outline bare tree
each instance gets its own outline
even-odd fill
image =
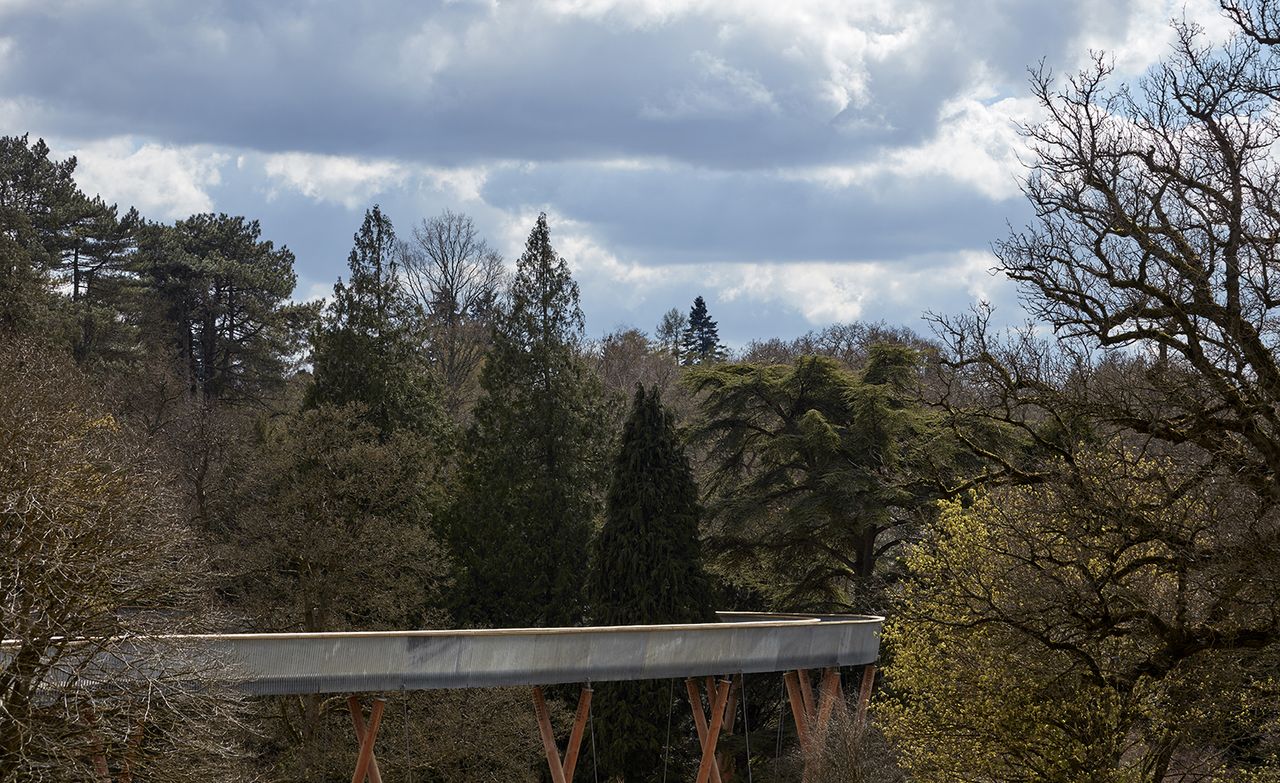
[[[490,318],[496,308],[504,275],[502,258],[480,236],[472,219],[467,215],[446,210],[441,215],[424,220],[413,228],[412,239],[403,245],[405,282],[427,322],[432,360],[443,381],[445,410],[455,419],[461,416],[473,398],[477,372],[487,347]]]
[[[1272,63],[1254,39],[1241,35],[1219,49],[1207,49],[1194,25],[1179,23],[1175,55],[1155,68],[1136,90],[1108,87],[1111,70],[1102,58],[1061,86],[1044,69],[1033,74],[1033,88],[1049,119],[1024,129],[1036,156],[1024,190],[1039,216],[1035,224],[997,244],[1000,269],[1021,284],[1030,313],[1051,326],[1067,354],[1010,362],[1020,351],[988,340],[981,316],[968,322],[940,320],[940,334],[954,352],[952,367],[968,372],[970,385],[1008,392],[1007,402],[1028,403],[1061,419],[1087,415],[1170,444],[1194,446],[1271,498],[1280,499],[1280,281],[1273,256],[1280,240],[1280,172],[1275,157],[1280,131],[1274,102],[1256,88],[1265,81]],[[1144,359],[1141,384],[1100,385],[1086,382],[1094,370]],[[1035,341],[1019,338],[1025,349]]]
[[[209,619],[201,550],[168,497],[150,456],[115,418],[96,404],[84,380],[66,358],[26,345],[0,342],[0,552],[0,736],[0,780],[76,780],[116,770],[123,776],[146,773],[165,779],[230,778],[234,771],[237,700],[213,685],[211,665],[174,640],[154,636],[200,629]]]
[[[1173,693],[1123,737],[1141,744],[1142,779],[1160,782],[1201,757],[1237,753],[1231,737],[1185,736],[1169,715],[1213,714],[1190,701],[1190,692],[1211,693],[1214,704],[1251,699],[1245,668],[1280,654],[1280,614],[1274,576],[1280,566],[1280,290],[1274,253],[1280,244],[1280,128],[1273,88],[1276,62],[1265,46],[1268,2],[1243,4],[1252,17],[1230,15],[1248,27],[1222,45],[1209,45],[1194,24],[1176,22],[1174,52],[1132,88],[1112,85],[1111,67],[1100,55],[1082,72],[1061,81],[1041,67],[1031,77],[1045,120],[1023,128],[1034,156],[1023,190],[1037,214],[1032,224],[995,245],[1000,269],[1021,285],[1025,306],[1052,334],[1031,327],[1005,336],[991,334],[988,311],[935,322],[945,346],[934,391],[962,440],[991,467],[978,481],[998,479],[1028,485],[1027,497],[1054,499],[1054,506],[1011,514],[1004,523],[1019,550],[1010,554],[1032,574],[1087,589],[1061,599],[1061,616],[1078,625],[1075,631],[1033,602],[1025,584],[1001,594],[1017,596],[1026,619],[1003,611],[982,597],[972,622],[1024,647],[1038,645],[1069,657],[1088,677],[1126,698],[1140,687]],[[1189,688],[1184,683],[1206,671],[1223,677],[1211,687]],[[1110,552],[1069,551],[1088,541],[1093,529]],[[1099,564],[1124,578],[1108,584],[1089,571]],[[1119,668],[1118,644],[1131,644],[1139,654]],[[1155,580],[1145,594],[1124,582],[1131,577]],[[1088,458],[1103,446],[1113,456],[1102,466]],[[1062,712],[1052,697],[1038,696],[1035,706]],[[962,588],[953,580],[939,592],[953,600]],[[980,562],[995,563],[996,548],[987,542]],[[943,612],[951,629],[965,622],[954,612]],[[1090,658],[1079,651],[1092,645],[1106,652]]]

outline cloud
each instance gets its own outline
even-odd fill
[[[889,146],[916,145],[936,135],[941,108],[986,78],[1001,97],[1021,91],[1024,66],[1098,37],[1099,17],[1116,32],[1135,28],[1140,0],[1115,3],[1116,10],[1002,0],[881,2],[832,0],[791,3],[702,0],[687,2],[420,3],[348,4],[317,13],[305,0],[212,6],[202,15],[156,0],[136,0],[127,4],[85,3],[54,10],[21,6],[7,14],[5,35],[15,41],[0,79],[0,95],[38,99],[49,111],[49,134],[78,138],[128,134],[190,144],[398,161],[447,168],[514,160],[560,161],[605,158],[659,157],[717,169],[858,164]]]
[[[286,191],[297,193],[317,202],[341,205],[349,210],[363,209],[390,191],[412,187],[435,192],[463,205],[478,203],[488,175],[487,167],[442,167],[418,166],[391,159],[378,159],[291,152],[262,156],[261,167],[268,181],[266,193],[269,200],[274,200]],[[242,157],[238,165],[242,168],[247,158]]]
[[[779,108],[773,95],[754,73],[733,66],[720,58],[703,51],[696,51],[689,57],[695,69],[691,82],[676,90],[659,105],[642,107],[640,113],[644,117],[667,120],[708,115],[750,114],[758,111],[777,112]]]
[[[77,157],[76,181],[87,195],[101,195],[105,201],[136,207],[147,217],[169,219],[183,218],[195,213],[212,211],[215,205],[208,189],[221,183],[221,169],[231,159],[228,154],[201,146],[183,147],[149,142],[140,143],[129,137],[117,137],[85,143],[66,152]]]
[[[406,166],[390,160],[368,160],[352,157],[290,152],[268,155],[263,162],[263,169],[271,185],[269,198],[278,195],[278,188],[288,188],[314,200],[341,204],[349,209],[356,209],[365,206],[373,196],[391,187],[402,185],[411,173]]]
[[[842,188],[869,186],[886,177],[919,179],[940,176],[970,187],[990,200],[1010,199],[1019,196],[1018,178],[1027,148],[1017,129],[1020,124],[1035,121],[1041,114],[1033,98],[1008,98],[987,102],[973,94],[949,101],[940,108],[936,135],[921,144],[885,150],[881,156],[866,163],[844,166],[803,167],[783,172],[786,177]]]
[[[1081,30],[1072,47],[1077,55],[1076,67],[1085,67],[1089,51],[1102,51],[1108,53],[1120,74],[1139,75],[1171,50],[1175,35],[1170,25],[1171,20],[1183,19],[1203,27],[1210,40],[1224,40],[1236,29],[1221,11],[1217,2],[1172,0],[1134,0],[1126,4],[1115,4],[1107,0],[1084,0],[1084,7],[1102,23]]]

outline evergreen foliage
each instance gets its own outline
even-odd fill
[[[602,483],[607,421],[600,384],[576,353],[583,327],[578,290],[565,261],[552,249],[545,215],[540,215],[517,265],[504,313],[495,321],[491,352],[481,373],[481,395],[467,439],[467,460],[462,469],[461,487],[449,518],[448,535],[458,569],[454,605],[456,616],[467,623],[486,625],[555,625],[581,622],[585,612],[583,591],[588,542]]]
[[[0,328],[45,338],[69,341],[75,358],[82,363],[92,358],[118,358],[135,344],[136,304],[129,299],[125,284],[133,279],[132,259],[133,235],[141,221],[135,210],[120,218],[116,207],[84,195],[74,183],[75,157],[55,162],[42,139],[32,143],[27,136],[0,137]]]
[[[377,205],[367,211],[348,259],[350,274],[347,282],[337,281],[320,325],[313,336],[313,383],[306,396],[307,406],[361,404],[367,418],[384,437],[401,428],[424,433],[439,429],[441,422],[439,402],[426,358],[419,349],[418,326],[413,305],[400,286],[400,270],[395,232],[390,220]]]
[[[698,622],[710,618],[709,584],[701,564],[701,547],[698,534],[700,512],[697,487],[671,412],[663,406],[658,389],[637,387],[616,455],[607,497],[605,522],[595,542],[590,588],[593,621],[602,625]]]
[[[42,139],[30,144],[28,135],[0,137],[0,291],[0,328],[13,331],[36,332],[52,303],[52,272],[59,254],[59,240],[65,215],[79,194],[72,178],[76,163],[74,157],[61,162],[50,160],[49,149]]]
[[[596,539],[589,588],[593,625],[609,625],[705,622],[713,619],[709,580],[703,569],[700,555],[698,494],[693,475],[677,433],[673,415],[662,404],[658,390],[637,388],[614,463],[604,524]],[[665,681],[610,683],[599,686],[596,711],[600,726],[602,766],[608,773],[629,781],[652,780],[661,767],[670,692]]]
[[[699,365],[715,363],[723,360],[726,353],[724,346],[719,342],[717,324],[709,316],[703,296],[696,296],[681,338],[680,355],[681,363],[685,365]]]
[[[876,563],[902,540],[904,529],[935,494],[917,473],[927,455],[942,460],[950,447],[929,412],[910,403],[909,388],[916,372],[918,353],[904,346],[876,346],[860,376],[843,368],[831,358],[808,356],[788,365],[730,364],[693,370],[686,381],[699,397],[702,417],[692,434],[708,451],[712,469],[708,482],[712,492],[716,548],[741,573],[755,574],[782,607],[846,608],[865,603],[878,578]]]
[[[150,224],[142,232],[139,251],[142,274],[150,299],[146,306],[151,313],[147,325],[155,343],[171,345],[186,374],[191,392],[206,401],[253,402],[280,388],[285,373],[297,351],[300,328],[312,309],[288,302],[296,283],[293,252],[262,239],[260,225],[241,216],[198,214],[169,226]]]

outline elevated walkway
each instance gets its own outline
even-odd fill
[[[789,615],[719,612],[719,623],[639,626],[223,635],[187,638],[230,664],[240,687],[257,695],[369,692],[529,685],[695,677],[867,665],[877,661],[882,618],[846,615]]]

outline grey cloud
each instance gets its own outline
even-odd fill
[[[748,168],[859,160],[883,145],[912,143],[931,134],[939,105],[973,81],[980,63],[1013,81],[1028,62],[1055,52],[1089,20],[1056,4],[987,1],[976,4],[937,2],[926,37],[912,50],[884,61],[868,61],[871,101],[837,115],[817,92],[826,74],[819,52],[789,52],[800,44],[766,28],[746,26],[738,35],[723,38],[718,20],[705,13],[682,15],[665,24],[637,27],[611,20],[554,17],[529,4],[485,5],[453,3],[322,4],[313,2],[181,4],[145,2],[34,6],[0,20],[15,44],[8,67],[0,73],[0,93],[39,100],[57,120],[52,132],[81,137],[125,133],[270,151],[291,150],[387,156],[450,165],[497,159],[555,160],[655,155],[720,168]],[[717,84],[703,72],[710,58],[748,74],[771,96],[772,105],[755,105],[731,84]],[[675,111],[695,99],[699,94],[712,97],[697,111]]]

